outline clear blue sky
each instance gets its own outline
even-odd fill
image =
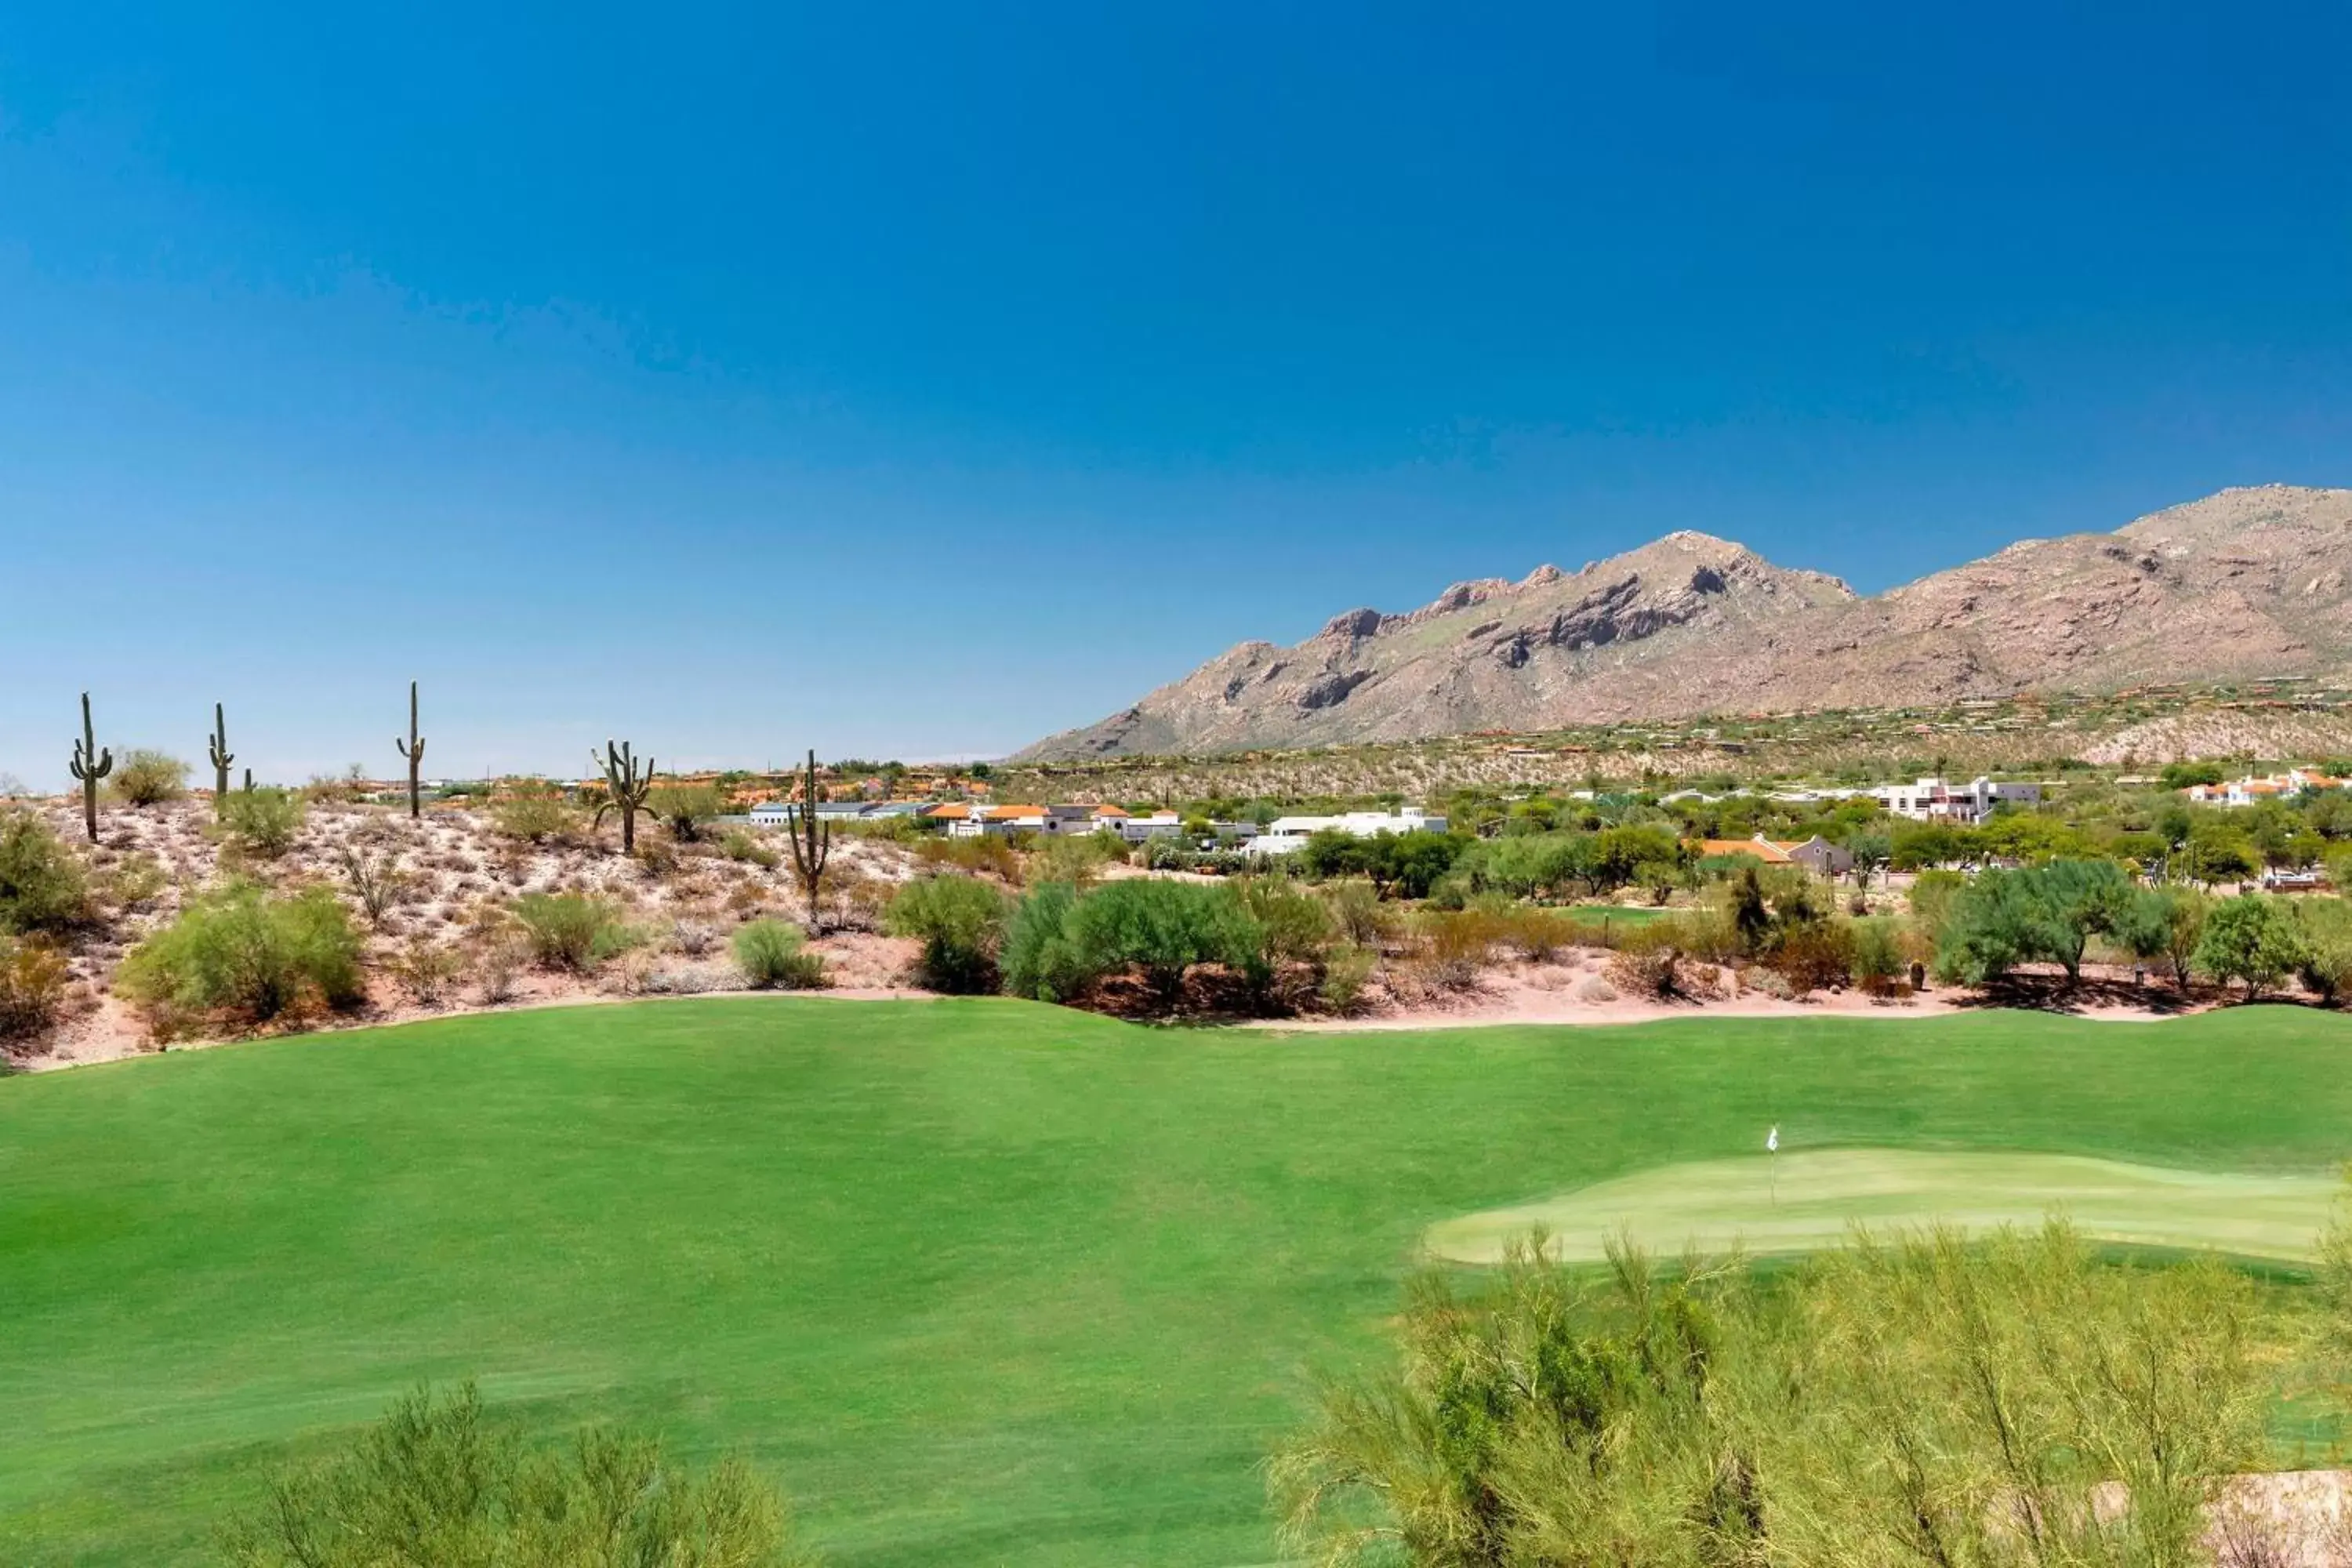
[[[1412,606],[1454,579],[1579,563],[1691,526],[1878,588],[2024,536],[2102,526],[2235,482],[2352,483],[2352,12],[2342,6],[1812,6],[934,5],[237,7],[18,5],[0,48],[0,771],[58,785],[79,689],[94,690],[107,739],[200,755],[212,700],[228,700],[236,748],[268,777],[360,762],[388,774],[408,677],[425,681],[431,772],[582,768],[588,743],[614,732],[678,763],[758,763],[790,753],[988,754],[1102,713],[1245,636],[1293,640],[1348,605]]]

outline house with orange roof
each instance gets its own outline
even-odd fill
[[[2191,803],[2224,808],[2249,807],[2263,801],[2290,798],[2305,791],[2338,790],[2352,786],[2352,782],[2311,770],[2292,767],[2282,773],[2257,778],[2251,775],[2223,784],[2189,785],[2182,792]]]
[[[1850,851],[1816,835],[1803,841],[1772,841],[1760,833],[1747,840],[1702,839],[1696,847],[1701,858],[1738,856],[1749,856],[1767,865],[1798,865],[1827,879],[1852,871],[1854,858]]]

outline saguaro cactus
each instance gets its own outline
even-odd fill
[[[229,790],[229,768],[235,759],[226,742],[224,709],[222,704],[215,702],[215,729],[209,740],[208,755],[215,773],[215,800],[216,818],[225,813],[226,799]]]
[[[820,881],[829,858],[830,823],[819,823],[814,809],[818,795],[818,774],[813,748],[807,754],[801,808],[792,827],[791,847],[796,874],[808,898],[810,930],[814,932],[820,924]]]
[[[600,759],[592,749],[592,761],[604,771],[608,798],[597,810],[598,819],[607,811],[618,812],[622,822],[624,853],[634,853],[634,825],[635,814],[644,806],[652,786],[654,759],[649,755],[641,772],[636,766],[631,743],[616,744],[608,739],[604,755]]]
[[[101,751],[96,743],[88,692],[80,694],[85,734],[76,744],[70,765],[72,776],[81,781],[84,798],[86,831],[90,843],[97,843],[97,801],[100,783],[112,771],[113,763],[110,748]]]
[[[409,737],[404,742],[395,736],[395,745],[408,763],[409,801],[413,821],[421,816],[420,775],[421,760],[426,742],[418,732],[418,690],[416,681],[411,680]]]

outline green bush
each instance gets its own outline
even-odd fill
[[[803,932],[796,926],[770,917],[747,922],[735,932],[730,944],[734,960],[752,988],[798,990],[821,988],[826,983],[823,957],[806,950]]]
[[[2273,987],[2303,965],[2308,953],[2294,919],[2277,900],[2249,892],[2214,904],[2204,922],[2194,957],[2194,965],[2224,984],[2235,979],[2242,983],[2249,1001]]]
[[[1886,915],[1855,919],[1850,925],[1851,942],[1850,974],[1856,984],[1874,991],[1887,986],[1904,973],[1906,963],[1902,930],[1895,920]]]
[[[1007,994],[1050,1003],[1066,1003],[1078,997],[1099,978],[1068,933],[1068,921],[1079,895],[1069,882],[1047,882],[1032,887],[1014,909],[1008,922],[1000,959],[1003,988]]]
[[[1111,882],[1079,900],[1067,920],[1068,935],[1087,966],[1098,975],[1131,969],[1140,973],[1157,1001],[1170,1005],[1181,996],[1185,973],[1196,964],[1217,963],[1251,974],[1264,963],[1265,933],[1231,887],[1144,878]]]
[[[918,967],[922,983],[930,989],[950,994],[981,994],[994,990],[998,976],[998,956],[1008,912],[1008,899],[995,888],[968,876],[943,875],[921,878],[901,888],[885,910],[884,928],[889,934],[918,939],[924,944]],[[982,843],[989,840],[967,839],[958,843]]]
[[[1335,1014],[1349,1015],[1358,1010],[1378,963],[1377,954],[1360,947],[1343,944],[1328,954],[1317,993],[1321,1004]]]
[[[522,930],[532,960],[544,967],[585,973],[635,944],[635,935],[604,900],[580,894],[526,893],[514,900],[513,912]]]
[[[93,913],[85,864],[44,820],[28,811],[10,808],[0,811],[0,933],[63,932],[88,922]]]
[[[121,967],[120,991],[163,1015],[167,1033],[177,1019],[202,1014],[234,1014],[254,1023],[321,1005],[344,1008],[363,995],[360,964],[362,943],[339,900],[327,888],[312,887],[289,897],[273,896],[256,885],[241,882],[191,902],[174,922],[134,947]]]
[[[108,784],[115,798],[133,807],[151,806],[181,798],[184,795],[190,765],[157,749],[133,749],[120,759]]]
[[[299,795],[281,788],[266,787],[231,793],[226,798],[221,815],[222,828],[232,845],[246,855],[258,858],[275,858],[290,848],[303,823],[307,808]]]
[[[558,787],[538,779],[514,782],[491,806],[492,826],[502,836],[532,844],[569,838],[578,831],[583,816]]]
[[[721,852],[731,860],[754,864],[772,870],[781,863],[782,857],[778,851],[759,840],[752,831],[738,828],[726,833],[720,843]]]
[[[680,842],[697,841],[705,824],[723,812],[726,803],[716,787],[701,784],[673,784],[653,788],[646,801],[646,810]]]
[[[2300,931],[2304,952],[2298,972],[2305,985],[2322,1002],[2334,1006],[2352,989],[2352,904],[2340,898],[2313,898],[2297,900],[2293,907]]]
[[[589,1427],[567,1447],[532,1452],[486,1423],[476,1390],[468,1384],[444,1401],[424,1389],[402,1400],[345,1454],[315,1468],[289,1471],[277,1479],[267,1500],[229,1522],[219,1539],[233,1568],[386,1568],[394,1563],[451,1568],[618,1568],[624,1564],[660,1564],[667,1568],[795,1568],[810,1560],[792,1551],[789,1518],[779,1495],[738,1462],[727,1462],[701,1480],[664,1464],[655,1440]]]

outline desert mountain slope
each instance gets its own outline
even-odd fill
[[[1684,531],[1569,574],[1547,566],[1516,583],[1496,578],[1459,584],[1410,615],[1350,610],[1296,647],[1245,642],[1101,722],[1046,739],[1020,754],[1026,759],[1296,746],[1734,711],[1901,705],[2034,690],[2098,690],[2139,683],[2352,671],[2352,490],[2271,486],[2232,489],[2143,518],[2116,531],[2019,542],[1986,558],[1865,599],[1832,576],[1776,566],[1735,542]]]

